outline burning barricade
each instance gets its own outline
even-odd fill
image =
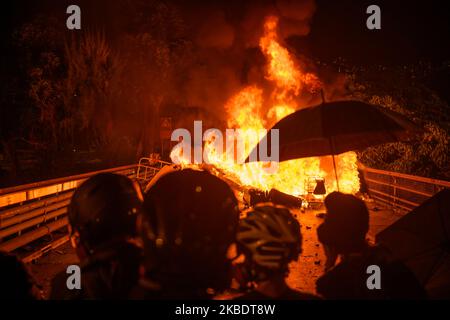
[[[306,92],[313,93],[318,91],[322,84],[315,74],[304,71],[281,43],[277,33],[278,19],[274,17],[267,17],[264,27],[264,32],[259,44],[266,59],[266,79],[272,84],[270,90],[254,84],[245,87],[230,98],[224,107],[228,117],[227,126],[237,131],[232,134],[222,134],[215,129],[203,133],[194,132],[194,147],[192,153],[190,135],[174,147],[171,153],[172,161],[184,167],[200,167],[204,165],[202,160],[207,159],[207,166],[227,179],[232,181],[244,189],[254,189],[268,194],[272,191],[272,196],[282,202],[296,203],[300,196],[315,200],[328,193],[338,189],[331,162],[325,157],[311,157],[280,162],[274,161],[269,157],[269,161],[261,162],[244,163],[247,156],[264,135],[265,129],[297,110],[306,107],[300,104],[300,96]],[[340,192],[355,193],[359,191],[359,182],[355,152],[347,152],[336,156],[335,164],[340,186]],[[310,179],[321,181],[313,186],[314,190],[317,184],[321,185],[319,193],[310,192]],[[172,136],[172,141],[179,141],[180,135]],[[240,145],[244,152],[236,152]],[[224,149],[222,140],[226,141]],[[194,154],[194,162],[190,153]]]

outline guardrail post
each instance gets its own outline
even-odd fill
[[[396,185],[397,187],[397,181],[396,177],[392,177],[393,191],[393,196],[394,196],[393,200],[394,210],[398,209],[397,208],[397,190]]]

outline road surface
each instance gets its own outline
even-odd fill
[[[323,211],[311,210],[306,210],[305,212],[295,211],[301,225],[301,230],[303,237],[303,251],[298,261],[292,263],[290,273],[288,278],[288,282],[291,287],[308,292],[315,292],[315,280],[323,273],[325,260],[323,251],[317,239],[316,229],[324,219],[316,216]],[[44,297],[48,297],[50,289],[50,283],[55,274],[66,269],[68,265],[74,264],[78,264],[78,258],[68,242],[64,245],[43,257],[33,264],[30,264],[30,268],[36,280],[42,288]],[[378,207],[375,203],[367,203],[370,213],[370,224],[369,239],[373,241],[375,235],[380,231],[402,216],[389,210]]]

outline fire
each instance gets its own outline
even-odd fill
[[[278,22],[278,17],[271,16],[266,19],[264,27],[264,35],[260,40],[260,48],[265,55],[268,61],[267,74],[267,79],[275,82],[277,87],[273,94],[276,100],[285,103],[287,99],[292,103],[292,98],[298,95],[303,88],[305,87],[311,91],[318,89],[321,85],[319,80],[315,74],[302,72],[296,67],[292,58],[288,50],[281,45],[278,40],[277,28]]]
[[[224,107],[228,116],[227,127],[241,129],[240,136],[245,142],[245,156],[254,148],[262,136],[261,130],[269,128],[278,121],[302,107],[297,105],[297,96],[305,90],[313,92],[322,86],[316,74],[303,72],[295,62],[288,50],[282,46],[278,38],[277,29],[278,21],[277,17],[267,17],[264,27],[264,34],[260,41],[260,47],[267,60],[267,71],[266,78],[274,84],[270,97],[270,101],[264,101],[264,90],[255,85],[247,86],[230,98]],[[259,162],[240,164],[245,159],[237,159],[235,144],[226,144],[227,148],[224,152],[217,152],[214,146],[214,135],[209,135],[204,145],[204,154],[213,165],[230,179],[244,186],[266,190],[274,188],[282,192],[294,195],[305,195],[310,188],[309,182],[317,178],[325,178],[327,193],[337,189],[331,157],[316,157],[292,160],[279,163],[277,173],[272,173],[264,169],[271,164]],[[359,181],[356,163],[356,153],[350,152],[336,156],[337,171],[339,179],[340,191],[348,193],[356,193],[359,189]],[[173,149],[171,155],[172,160],[183,160],[182,150],[178,147]],[[268,105],[272,105],[267,110],[263,108]]]

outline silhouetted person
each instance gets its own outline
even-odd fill
[[[218,178],[204,171],[187,169],[166,174],[153,185],[145,196],[142,219],[138,224],[143,242],[144,252],[143,275],[130,298],[137,299],[209,299],[217,292],[227,288],[231,280],[231,260],[227,257],[227,253],[234,240],[239,217],[236,198],[228,185]]]
[[[37,299],[39,295],[35,286],[34,287],[34,282],[25,265],[15,256],[4,252],[0,252],[0,301],[5,300],[33,300]]]
[[[142,196],[137,186],[126,176],[109,173],[101,173],[90,178],[86,181],[75,191],[68,209],[69,229],[72,244],[75,249],[80,261],[81,273],[81,290],[69,290],[66,285],[66,281],[69,275],[64,271],[54,279],[51,299],[124,299],[128,297],[130,289],[137,283],[141,258],[141,250],[134,243],[136,235],[136,218],[142,207]]]
[[[289,287],[286,282],[289,271],[289,262],[297,260],[301,252],[302,240],[299,223],[287,208],[263,202],[248,210],[245,218],[241,219],[238,230],[237,237],[238,252],[244,254],[244,261],[240,266],[240,273],[243,278],[244,286],[255,286],[251,291],[237,298],[237,300],[260,300],[267,299],[302,300],[319,299],[316,296],[295,290]]]
[[[316,292],[328,299],[414,299],[425,298],[425,293],[411,271],[399,262],[388,262],[382,248],[369,246],[366,240],[366,235],[369,229],[369,212],[364,202],[352,195],[334,192],[326,197],[325,202],[327,213],[325,220],[317,229],[319,241],[323,244],[327,259],[326,268],[327,272],[316,281]],[[368,278],[372,275],[373,271],[368,272],[368,267],[374,265],[380,268],[381,289],[370,289],[367,283]],[[336,266],[335,263],[339,256],[340,261]]]

